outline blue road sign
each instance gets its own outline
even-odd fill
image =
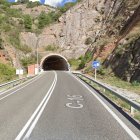
[[[100,62],[98,61],[93,61],[92,63],[92,67],[96,69],[100,66]]]

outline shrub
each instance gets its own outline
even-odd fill
[[[133,81],[132,84],[132,86],[140,86],[140,82],[136,81]]]
[[[33,52],[32,51],[32,49],[26,45],[22,46],[18,46],[20,47],[18,49],[25,53],[25,54]]]
[[[8,24],[3,24],[3,31],[5,32],[9,32],[11,30],[11,26]]]
[[[20,10],[16,9],[14,9],[8,8],[6,11],[8,16],[11,17],[16,17],[17,18],[22,17],[22,14]]]
[[[74,69],[78,69],[80,62],[80,60],[78,59],[73,59],[75,58],[69,60],[69,63]]]
[[[21,0],[19,1],[18,2],[18,3],[22,3],[25,4],[29,2],[29,0]]]
[[[50,24],[51,19],[45,12],[41,12],[41,13],[38,18],[38,27],[41,29],[45,27],[45,26]]]
[[[25,57],[21,59],[21,61],[22,65],[26,68],[24,69],[27,69],[28,65],[33,64],[37,63],[36,62],[36,56],[34,55],[29,56],[31,57]]]
[[[85,66],[85,62],[86,64],[85,58],[82,56],[78,59],[82,61],[81,62],[79,65],[78,69],[83,69]]]
[[[4,49],[3,44],[2,45],[3,41],[0,37],[0,49]]]
[[[16,77],[16,72],[14,68],[6,64],[4,64],[0,63],[0,82],[2,82],[11,80]]]
[[[30,16],[31,15],[25,15],[24,18],[24,24],[26,29],[32,29],[32,20]]]
[[[85,61],[88,62],[92,59],[92,52],[87,52],[85,55]]]
[[[34,2],[31,1],[27,2],[26,8],[33,8],[38,6],[41,5],[39,2]]]
[[[11,44],[12,45],[18,49],[20,45],[19,35],[18,31],[16,32],[13,30],[11,33],[10,31],[9,40]]]
[[[45,51],[53,51],[57,50],[57,46],[53,45],[47,45],[49,46],[45,47]]]
[[[97,72],[99,73],[97,74],[103,75],[107,74],[106,73],[105,69],[102,67],[100,67]]]
[[[64,13],[76,4],[72,2],[73,3],[69,2],[71,3],[67,3],[62,7],[60,7],[58,8],[61,13]]]
[[[60,16],[60,13],[58,12],[49,12],[47,15],[45,12],[41,12],[41,13],[38,18],[38,27],[41,29],[48,25],[50,25],[52,23],[57,21]]]
[[[92,40],[89,36],[85,41],[85,45],[89,45],[92,44]]]

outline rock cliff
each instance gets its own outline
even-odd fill
[[[100,27],[101,25],[102,16],[100,12],[103,6],[103,2],[99,0],[84,0],[79,3],[70,9],[63,15],[60,17],[58,23],[52,25],[44,29],[41,35],[39,35],[39,47],[44,47],[49,45],[54,44],[59,47],[60,53],[69,59],[72,58],[77,58],[85,54],[85,53],[88,49],[88,47],[85,43],[86,39],[91,36],[93,36]],[[21,33],[21,39],[22,43],[33,47],[35,41],[32,41],[34,36],[34,40],[37,40],[35,36],[33,34],[29,33]]]

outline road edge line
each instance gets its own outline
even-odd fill
[[[56,75],[56,79],[54,84],[49,94],[47,99],[46,100],[44,104],[40,110],[36,117],[32,123],[32,126],[31,124],[26,134],[23,139],[24,140],[28,139],[30,136],[32,132],[35,127],[35,125],[36,125],[44,110],[53,92],[57,82],[57,77]]]
[[[85,84],[79,79],[74,75],[73,74],[69,74],[82,84],[85,88],[89,90],[92,95],[101,103],[104,107],[113,117],[120,125],[127,133],[133,140],[140,140],[136,135],[136,133],[135,135],[133,131],[132,133],[132,131],[120,118],[116,115],[117,114],[113,112],[112,109],[109,108],[96,94]]]

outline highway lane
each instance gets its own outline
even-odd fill
[[[139,139],[135,134],[127,132],[124,129],[116,120],[94,96],[79,82],[70,74],[62,72],[57,72],[57,83],[47,105],[46,106],[41,115],[33,125],[31,124],[24,134],[22,135],[22,139],[37,140],[133,140],[131,139],[137,140]]]
[[[11,140],[15,139],[18,140],[22,139],[37,140],[133,140],[131,139],[137,140],[138,138],[135,134],[139,134],[139,130],[134,131],[134,134],[137,137],[131,136],[124,129],[109,112],[97,98],[89,91],[92,90],[96,95],[96,93],[93,89],[89,89],[89,90],[69,73],[67,72],[46,72],[33,81],[29,85],[20,87],[14,91],[12,89],[11,92],[15,92],[0,101],[0,140]],[[9,92],[2,95],[2,99],[6,95],[10,94],[10,90]],[[125,123],[129,123],[126,119],[121,116]],[[127,124],[130,128],[131,128],[131,124]],[[102,100],[107,104],[107,103],[103,98]],[[119,113],[114,109],[115,113]],[[112,108],[110,104],[109,107]]]
[[[55,73],[53,72],[46,72],[29,83],[25,86],[27,84],[22,84],[24,85],[17,87],[19,88],[14,88],[14,90],[11,90],[1,95],[0,96],[0,136],[0,140],[14,140],[17,135],[24,125],[28,120],[33,113],[35,109],[36,109],[38,105],[44,97],[52,84],[55,76]],[[9,93],[13,93],[9,96],[8,96],[7,95],[11,94]],[[6,96],[7,96],[7,97],[5,98],[2,97]]]

